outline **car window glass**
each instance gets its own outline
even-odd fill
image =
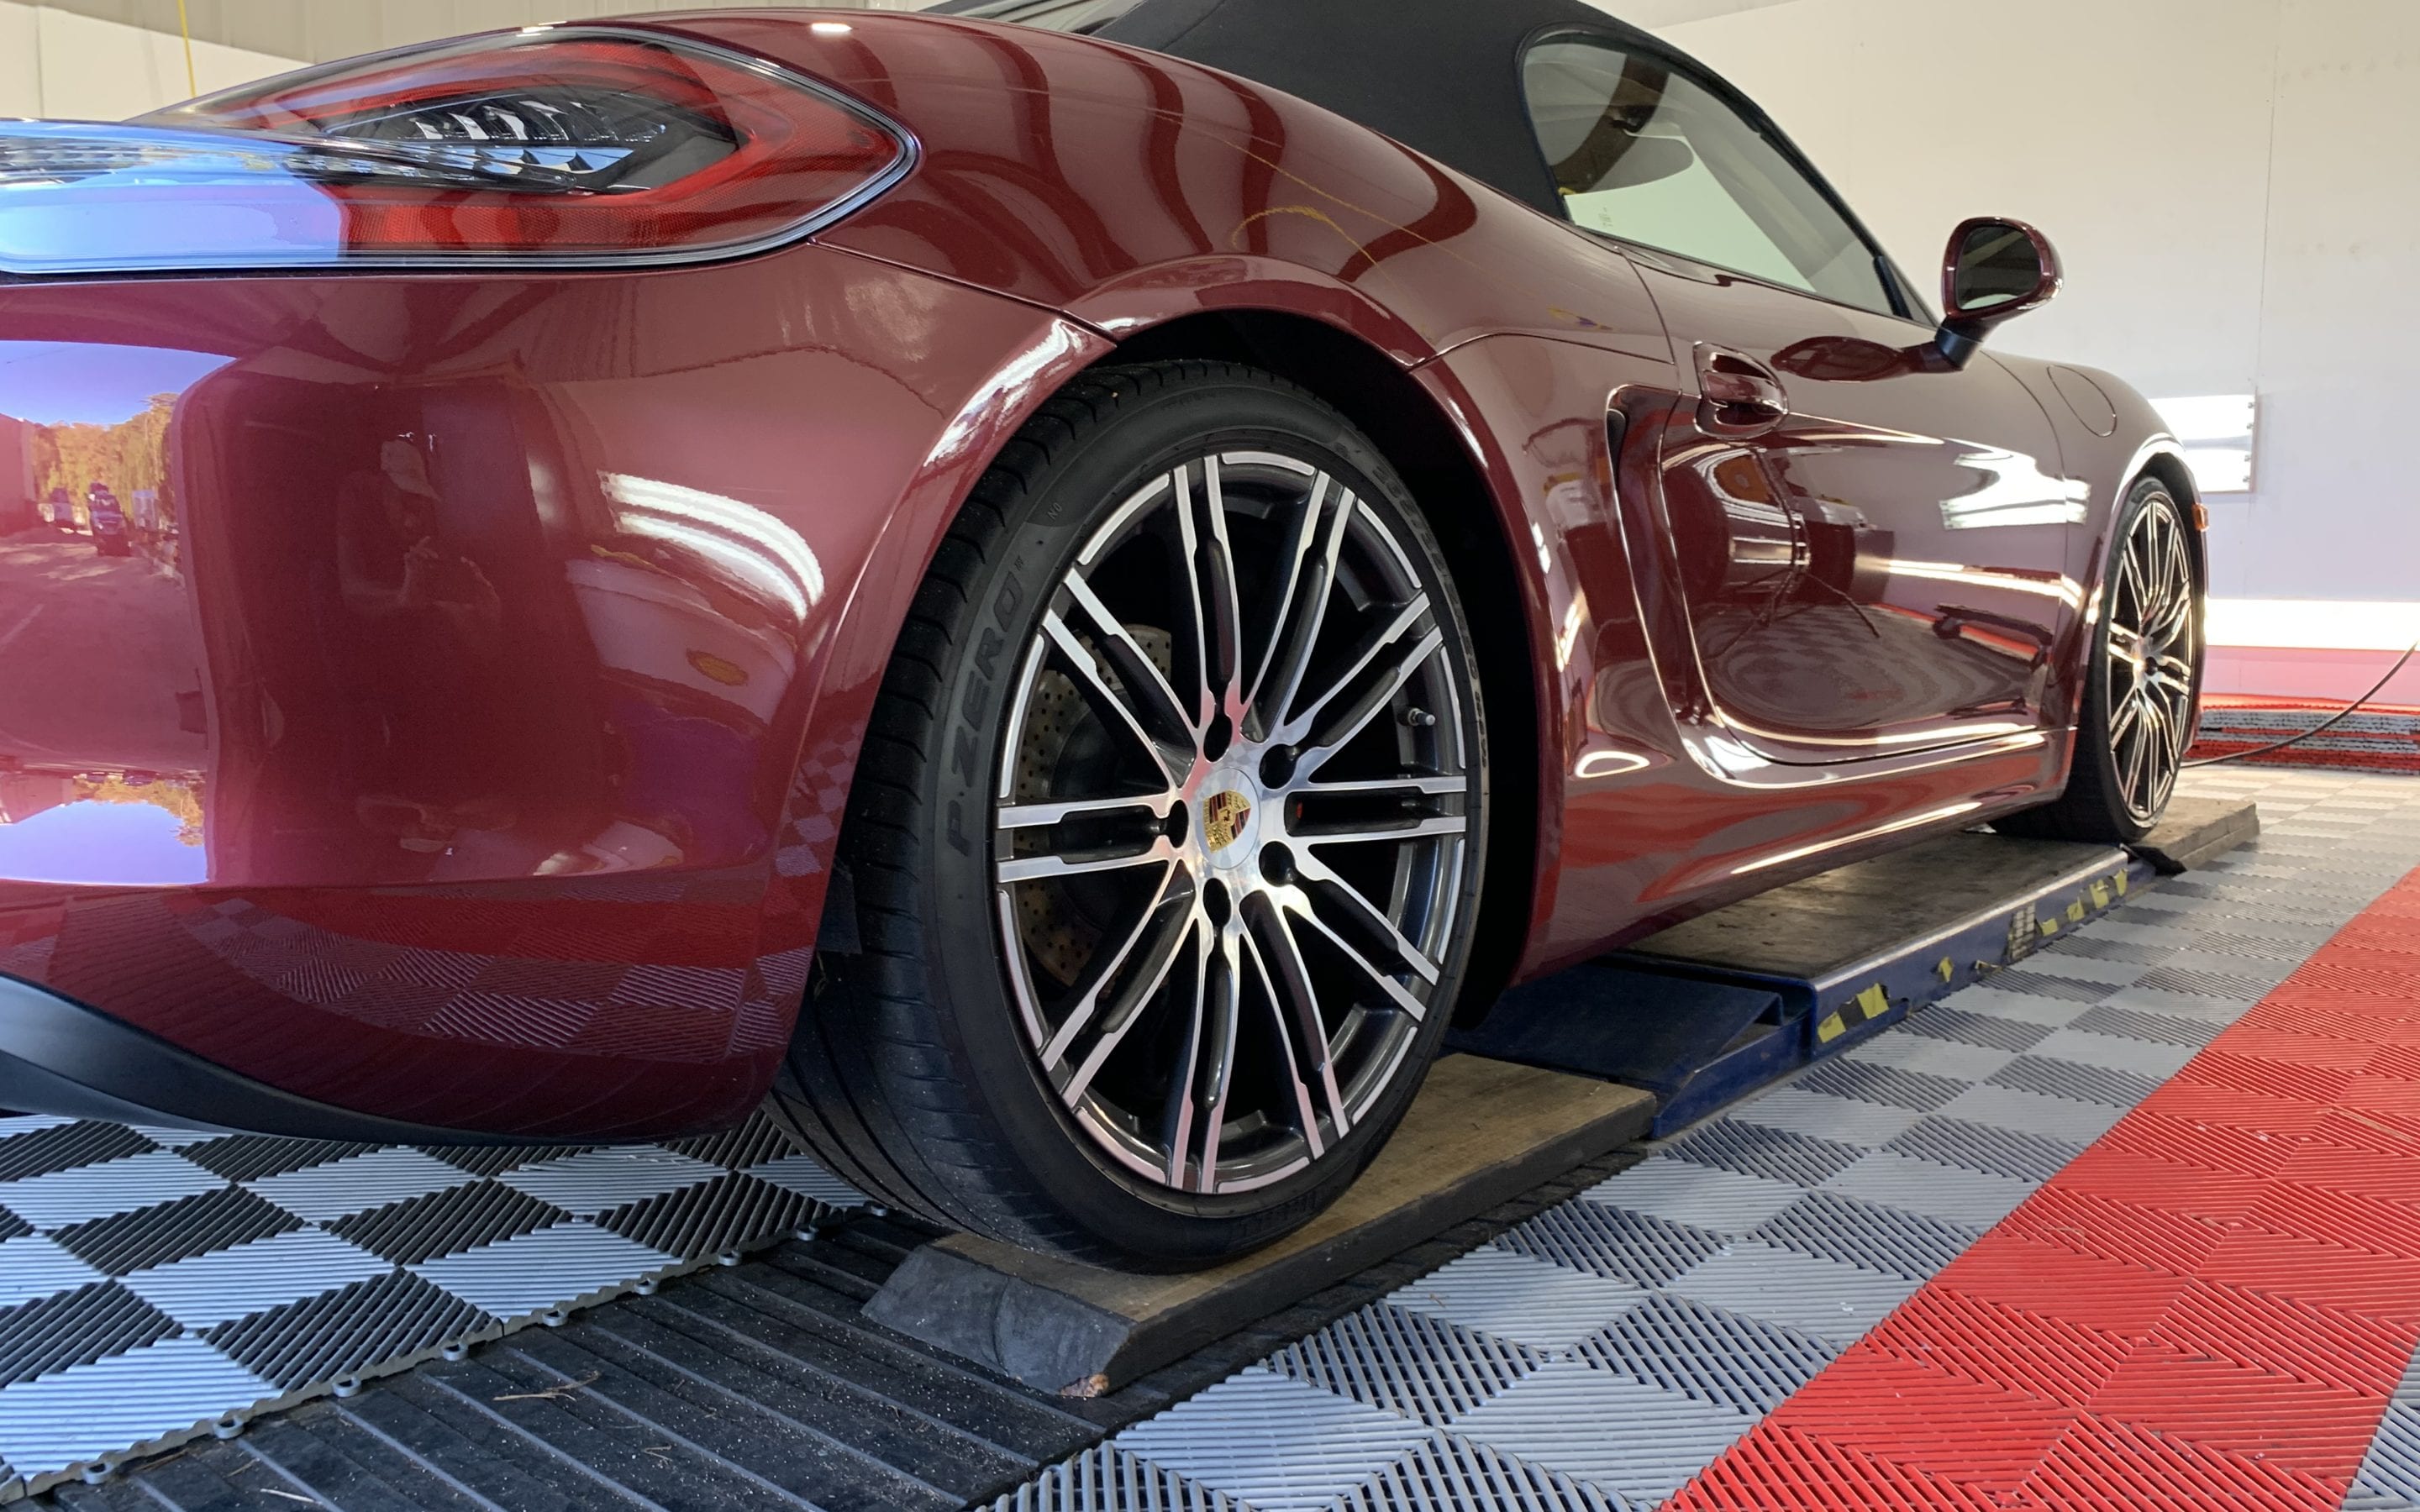
[[[1706,88],[1659,59],[1590,39],[1565,37],[1533,46],[1525,59],[1525,86],[1535,130],[1573,221],[1589,229],[1876,312],[1894,310],[1874,254],[1851,224],[1779,148]]]

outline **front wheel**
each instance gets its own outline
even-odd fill
[[[2164,483],[2148,477],[2133,488],[2116,522],[2112,561],[2103,590],[2103,613],[2094,634],[2067,792],[2054,803],[1994,823],[2000,831],[2027,837],[2123,844],[2138,841],[2158,822],[2174,791],[2195,730],[2204,644],[2201,586],[2183,509]]]
[[[844,833],[862,949],[825,955],[784,1084],[800,1129],[839,1172],[880,1199],[1016,1243],[1155,1266],[1204,1265],[1280,1236],[1339,1196],[1400,1119],[1448,1025],[1475,918],[1486,810],[1485,733],[1468,638],[1440,548],[1384,458],[1338,414],[1300,390],[1248,368],[1186,362],[1098,370],[1049,403],[979,486],[923,583],[874,717]]]

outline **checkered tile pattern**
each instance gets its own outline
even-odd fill
[[[637,1149],[415,1148],[198,1134],[41,1117],[0,1119],[0,1490],[37,1488],[64,1473],[328,1388],[348,1392],[362,1378],[566,1312],[784,1236],[858,1200],[762,1118],[726,1134]]]
[[[2150,891],[2009,970],[1668,1141],[1629,1170],[1001,1499],[999,1512],[1065,1508],[1403,1509],[1425,1508],[1647,1509],[1668,1498],[2164,1082],[2372,900],[2420,863],[2420,781],[2348,774],[2222,768],[2191,778],[2188,792],[2259,799],[2265,831],[2257,845]],[[2420,1372],[2414,1372],[2380,1436],[2351,1504],[2376,1512],[2420,1505]]]

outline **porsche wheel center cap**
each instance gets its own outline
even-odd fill
[[[1222,860],[1233,859],[1224,854],[1250,835],[1255,810],[1253,799],[1245,792],[1230,788],[1211,793],[1202,800],[1201,810],[1204,848],[1210,855]]]

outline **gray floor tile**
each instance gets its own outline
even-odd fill
[[[1824,1190],[1973,1227],[1990,1227],[2021,1204],[2035,1190],[2034,1182],[1949,1166],[1890,1152],[1877,1152],[1826,1181]]]

